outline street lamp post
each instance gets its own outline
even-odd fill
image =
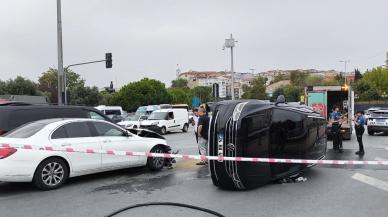
[[[65,78],[63,66],[63,56],[62,37],[62,30],[61,11],[61,0],[57,0],[57,36],[58,64],[58,90],[58,105],[63,105],[62,93],[65,88],[64,82],[66,78]]]
[[[235,46],[235,42],[236,42],[232,35],[233,34],[230,34],[230,38],[225,40],[224,48],[230,48],[231,50],[231,96],[233,101],[235,99],[234,88],[234,70],[233,53],[233,47]]]
[[[347,63],[351,61],[349,60],[340,60],[340,62],[344,63],[344,71],[345,77],[344,75],[345,81],[345,85],[346,83],[346,77]]]

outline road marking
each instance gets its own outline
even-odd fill
[[[388,159],[377,157],[375,157],[375,160],[378,161],[384,161],[388,160]]]
[[[356,173],[351,177],[354,179],[364,183],[380,189],[383,190],[388,191],[388,182],[383,181],[369,176],[364,175],[360,173]]]

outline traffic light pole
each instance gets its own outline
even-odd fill
[[[66,73],[67,73],[69,68],[73,66],[85,65],[90,64],[102,62],[104,62],[107,60],[99,60],[95,61],[85,62],[81,63],[71,64],[65,67],[64,72],[64,99],[65,97],[64,101],[66,106],[68,104],[67,99],[67,77]]]

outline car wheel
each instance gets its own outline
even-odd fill
[[[50,158],[41,162],[37,168],[34,175],[33,181],[36,187],[37,187],[42,190],[52,190],[60,187],[65,183],[68,178],[69,174],[68,168],[66,164],[62,159],[58,158]]]
[[[189,131],[188,130],[188,124],[184,124],[182,131],[185,132]]]
[[[149,157],[147,160],[147,166],[150,170],[155,171],[160,171],[164,166],[165,162],[165,158],[161,157]],[[155,146],[151,151],[151,153],[164,153],[164,151],[162,147],[160,146]]]
[[[373,131],[369,131],[368,129],[368,134],[370,135],[374,135],[375,132]]]
[[[135,125],[134,124],[133,129],[137,129],[137,126]]]
[[[160,130],[161,134],[163,135],[167,134],[165,133],[167,132],[165,127],[162,127]]]

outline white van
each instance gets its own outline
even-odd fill
[[[111,115],[116,115],[123,116],[124,114],[124,112],[121,106],[109,106],[102,105],[95,107],[95,108],[99,110],[103,113],[108,116]]]
[[[188,131],[189,124],[188,111],[185,109],[161,109],[152,112],[148,119],[141,122],[141,126],[139,127],[155,131],[164,134],[170,131],[174,131],[181,130],[184,132]]]

